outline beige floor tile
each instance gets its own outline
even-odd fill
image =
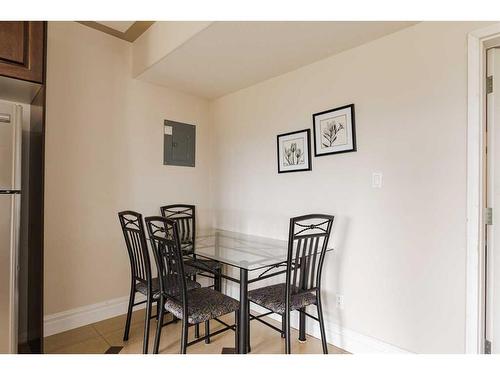
[[[110,346],[103,338],[99,337],[95,337],[72,345],[71,345],[60,348],[54,351],[53,354],[102,354],[106,352]]]
[[[44,339],[44,349],[46,353],[50,353],[60,348],[73,345],[89,339],[99,337],[98,332],[90,325],[80,327],[72,330],[49,336]]]
[[[71,333],[80,329],[66,332],[64,337],[58,337],[58,344],[65,337],[69,344],[65,347],[58,346],[57,352],[105,353],[108,346],[125,346],[119,354],[135,354],[142,353],[144,325],[143,319],[144,315],[139,312],[133,321],[127,343],[122,341],[125,317],[123,316],[94,324],[95,332],[99,331],[102,336],[81,340],[88,327],[82,327],[86,330],[76,332],[76,338],[71,338]],[[251,321],[251,336],[252,354],[280,354],[285,352],[285,343],[278,332],[274,331],[257,321]],[[188,354],[220,354],[223,347],[234,347],[234,332],[229,330],[211,338],[211,344],[201,342],[188,347]],[[178,354],[180,349],[181,321],[163,327],[159,350],[161,354]],[[292,353],[299,354],[318,354],[322,353],[321,341],[315,337],[307,336],[307,340],[304,344],[297,341],[298,331],[292,329]],[[152,353],[156,327],[156,320],[151,320],[149,344],[149,352]],[[328,345],[330,354],[340,354],[345,352],[332,345]],[[211,321],[210,327],[212,332],[224,326],[216,321]],[[234,320],[233,315],[229,314],[221,319],[226,322],[232,324]],[[189,328],[189,340],[194,340],[194,327]],[[280,325],[271,319],[265,318],[269,323]],[[202,335],[204,332],[204,326],[202,323],[200,330]]]
[[[101,334],[105,334],[116,331],[121,329],[123,335],[126,319],[126,315],[123,315],[116,317],[99,322],[93,324],[92,326]],[[131,320],[131,326],[139,323],[144,324],[145,309],[141,309],[141,310],[133,312]]]
[[[142,343],[144,330],[144,323],[142,322],[131,324],[129,335],[129,339],[127,342],[123,342],[124,327],[121,328],[114,331],[103,333],[102,336],[110,345],[115,346],[122,346],[127,343],[132,343],[138,341]],[[156,321],[152,320],[151,323],[150,336],[153,330],[156,326]]]

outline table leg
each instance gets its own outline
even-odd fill
[[[248,270],[240,267],[240,301],[239,334],[239,354],[248,354],[249,320],[249,314],[248,291]]]

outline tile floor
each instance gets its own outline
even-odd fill
[[[124,346],[119,354],[142,354],[142,347],[144,320],[144,310],[134,311],[128,342],[122,342],[125,315],[120,316],[50,336],[45,338],[45,353],[52,354],[99,354],[104,353],[112,346]],[[284,353],[284,341],[277,332],[254,320],[251,324],[251,336],[252,354],[277,354]],[[223,347],[234,347],[234,333],[230,330],[211,338],[211,344],[201,342],[188,347],[188,354],[220,354]],[[167,354],[178,354],[180,347],[180,332],[181,324],[177,323],[163,327],[160,348],[160,353]],[[318,354],[322,352],[320,339],[308,336],[305,344],[297,341],[297,331],[292,328],[292,353],[301,354]],[[149,346],[151,352],[152,349],[156,325],[156,321],[152,319],[151,324]],[[347,352],[329,344],[329,354],[342,354]],[[215,331],[223,326],[219,323],[211,321],[211,330]],[[194,339],[194,326],[189,330],[190,340]],[[222,319],[232,324],[232,314]],[[278,325],[280,324],[270,319],[268,321]],[[202,324],[200,330],[203,335],[204,326]]]

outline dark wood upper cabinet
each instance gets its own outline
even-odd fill
[[[38,21],[0,21],[0,75],[32,82],[43,83],[44,79],[44,37],[45,29],[44,22]]]

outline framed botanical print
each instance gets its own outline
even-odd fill
[[[354,104],[344,106],[314,114],[313,115],[314,144],[315,150],[315,156],[320,156],[339,153],[351,152],[356,151],[355,118],[354,111]]]
[[[289,133],[281,134],[277,136],[278,173],[294,172],[311,170],[310,132],[310,128]]]

